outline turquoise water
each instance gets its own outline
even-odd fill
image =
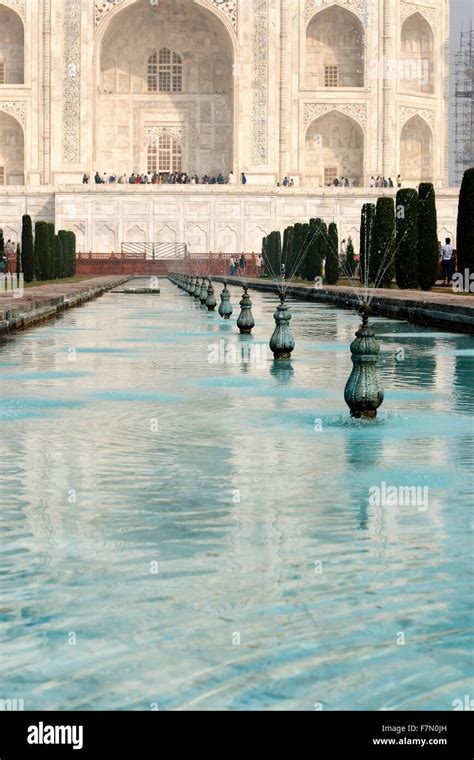
[[[163,281],[161,296],[109,295],[0,345],[1,504],[0,541],[0,698],[23,698],[26,709],[196,709],[335,710],[452,709],[452,702],[472,693],[472,596],[473,338],[382,319],[373,320],[382,345],[381,364],[387,399],[377,422],[352,422],[343,401],[344,386],[352,368],[348,347],[359,322],[354,314],[316,304],[292,303],[293,328],[298,347],[289,368],[276,367],[259,349],[271,336],[276,297],[253,293],[256,327],[250,364],[222,364],[213,354],[224,345],[232,358],[242,341],[235,327],[202,310],[172,284]],[[369,489],[382,485],[429,487],[429,507],[371,505]],[[234,308],[241,292],[232,288]]]

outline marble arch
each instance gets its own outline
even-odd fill
[[[331,173],[340,178],[343,177],[362,185],[364,175],[364,145],[365,141],[363,129],[355,119],[337,110],[333,109],[313,120],[308,126],[305,136],[305,181],[320,187],[328,185],[328,177]]]
[[[6,185],[23,185],[25,174],[25,144],[24,131],[22,126],[18,119],[13,115],[2,109],[2,105],[0,102],[0,148],[3,171],[3,183]]]
[[[25,38],[24,23],[20,14],[13,8],[1,2],[0,3],[0,60],[4,63],[5,78],[4,85],[24,84],[25,80]]]
[[[310,16],[306,25],[305,40],[306,49],[305,62],[305,72],[306,86],[312,88],[322,88],[328,86],[326,67],[337,67],[337,84],[332,85],[338,87],[363,87],[365,76],[365,34],[363,25],[358,15],[350,9],[339,4],[334,3],[320,8]]]
[[[414,182],[427,181],[432,181],[433,175],[433,134],[431,129],[427,122],[417,114],[407,120],[402,128],[400,138],[400,166],[403,180]]]
[[[239,112],[239,85],[234,73],[238,60],[235,32],[226,16],[213,5],[199,0],[162,0],[155,6],[148,0],[121,0],[99,25],[95,43],[95,101],[94,168],[100,171],[110,171],[110,166],[119,173],[146,170],[147,134],[150,129],[182,130],[183,170],[197,175],[228,173],[238,164],[238,142],[235,138],[237,128],[236,117]],[[150,55],[164,47],[177,53],[182,59],[182,90],[178,92],[149,92],[147,85],[147,62]],[[128,45],[127,35],[133,41]]]
[[[432,27],[426,18],[419,12],[415,12],[406,18],[401,28],[400,51],[400,61],[401,69],[399,73],[400,85],[400,90],[423,94],[432,94],[434,90],[434,36]]]

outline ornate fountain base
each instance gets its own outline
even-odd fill
[[[377,367],[380,348],[375,338],[375,333],[369,325],[370,307],[364,304],[359,311],[364,321],[356,334],[356,339],[351,346],[353,369],[345,390],[345,400],[350,409],[351,416],[356,419],[366,418],[374,420],[377,416],[377,411],[384,401],[384,392]]]

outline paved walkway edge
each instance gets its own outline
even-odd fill
[[[432,294],[436,297],[431,300],[429,294],[422,294],[417,291],[417,298],[403,297],[391,297],[382,293],[373,298],[371,305],[374,314],[389,318],[406,321],[439,328],[460,333],[474,334],[474,305],[469,306],[442,302],[443,294]],[[324,303],[347,309],[356,309],[358,305],[357,295],[349,289],[337,286],[333,288],[314,289],[309,286],[296,285],[288,287],[287,292],[288,296],[300,300],[306,300]],[[252,278],[245,281],[250,288],[266,292],[278,293],[278,286],[273,282]],[[238,286],[244,284],[241,277],[223,277],[217,276],[212,279],[221,283],[227,280],[230,284]],[[460,301],[465,297],[456,296]]]
[[[6,335],[19,330],[27,328],[56,316],[65,310],[79,306],[86,302],[97,298],[116,287],[130,280],[129,276],[116,277],[105,277],[88,280],[81,283],[64,285],[64,293],[59,295],[43,296],[37,292],[41,289],[36,287],[32,296],[28,298],[28,290],[25,290],[25,295],[29,300],[18,299],[18,306],[12,306],[11,301],[2,309],[2,300],[0,296],[0,335]]]

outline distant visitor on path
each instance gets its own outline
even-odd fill
[[[453,255],[453,249],[451,245],[451,239],[446,237],[446,242],[442,249],[442,268],[443,286],[450,285],[452,281],[453,269],[452,265]]]

